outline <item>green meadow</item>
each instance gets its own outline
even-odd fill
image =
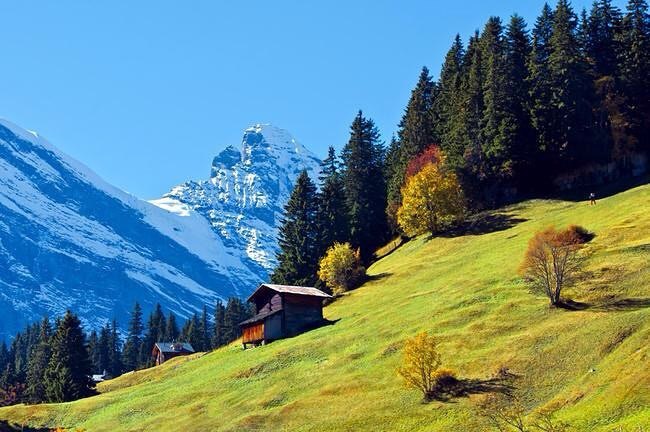
[[[400,364],[402,341],[423,330],[438,335],[443,366],[455,370],[460,378],[487,378],[503,366],[516,374],[516,392],[530,412],[552,406],[558,418],[580,431],[650,431],[650,186],[646,185],[600,200],[594,207],[585,202],[534,200],[503,209],[491,215],[488,222],[469,233],[433,238],[424,236],[405,243],[369,268],[370,281],[325,308],[325,316],[333,323],[290,339],[245,351],[236,343],[210,353],[175,359],[162,366],[125,375],[99,385],[101,395],[65,404],[19,405],[0,409],[0,418],[17,425],[77,428],[92,431],[137,430],[178,431],[208,430],[233,431],[289,430],[294,431],[458,431],[489,430],[475,409],[476,394],[443,402],[422,403],[421,393],[405,387],[395,371]],[[577,223],[596,234],[585,248],[586,266],[579,282],[566,291],[564,296],[582,305],[578,310],[549,308],[547,298],[532,293],[516,273],[531,235],[550,225],[561,227]]]

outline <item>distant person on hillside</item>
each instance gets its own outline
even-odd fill
[[[590,203],[590,205],[595,205],[596,203],[595,193],[593,192],[592,191],[589,195]]]

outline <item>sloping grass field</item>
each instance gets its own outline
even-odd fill
[[[488,430],[483,419],[475,414],[475,395],[444,402],[422,403],[420,394],[405,387],[395,371],[401,360],[400,348],[404,340],[425,329],[439,336],[443,364],[465,378],[487,378],[502,366],[517,374],[516,389],[528,411],[554,406],[557,417],[581,431],[650,431],[650,186],[645,185],[601,200],[593,207],[584,202],[534,200],[499,211],[477,232],[445,238],[419,238],[404,244],[369,268],[372,280],[324,309],[326,317],[335,323],[296,337],[245,351],[237,343],[207,354],[173,360],[159,367],[130,374],[102,384],[98,396],[66,404],[9,407],[0,409],[0,418],[18,425],[80,427],[88,431],[142,430],[173,431],[215,430],[232,431],[290,430],[295,431],[459,431]],[[580,310],[550,309],[545,298],[531,293],[516,273],[529,239],[537,231],[550,225],[561,227],[571,224],[582,225],[597,235],[584,249],[588,257],[584,277],[564,295],[581,304]]]

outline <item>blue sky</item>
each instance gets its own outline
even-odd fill
[[[146,199],[156,197],[185,180],[207,178],[212,157],[228,144],[239,144],[244,127],[257,122],[272,123],[291,131],[297,139],[322,157],[330,144],[340,149],[347,140],[349,125],[358,108],[374,119],[386,140],[394,131],[423,64],[437,76],[444,55],[458,31],[464,40],[493,14],[507,19],[514,11],[525,17],[531,27],[543,3],[539,1],[321,1],[118,1],[108,2],[20,0],[0,2],[0,96],[0,116],[44,135],[56,146],[81,161],[115,185]],[[576,11],[591,2],[573,1]],[[623,7],[623,0],[613,2]]]

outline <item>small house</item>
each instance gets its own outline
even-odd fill
[[[172,358],[175,357],[188,355],[194,353],[194,350],[190,343],[176,342],[156,342],[153,348],[152,356],[155,360],[155,364],[159,365]]]
[[[316,327],[323,322],[323,300],[331,298],[331,296],[314,287],[307,287],[267,284],[262,284],[257,289],[247,300],[255,305],[256,315],[251,318],[240,323],[242,331],[242,341],[245,348],[249,345],[263,344],[275,340],[296,335],[310,328]]]

